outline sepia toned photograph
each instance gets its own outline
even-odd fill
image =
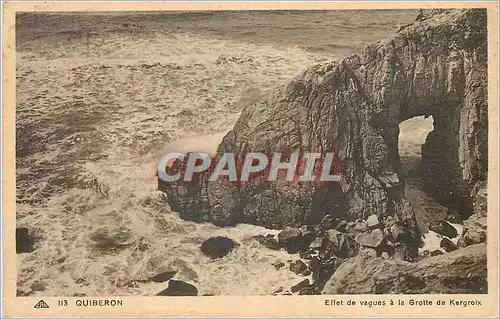
[[[67,307],[69,300],[49,297],[70,297],[69,302],[81,308],[120,307],[127,297],[166,297],[269,296],[322,296],[320,307],[346,306],[339,296],[369,295],[358,306],[393,306],[393,299],[370,299],[370,295],[453,295],[445,304],[460,309],[484,306],[473,296],[497,293],[497,283],[491,281],[491,258],[498,258],[498,234],[490,232],[491,194],[492,156],[491,111],[488,28],[491,12],[485,8],[386,8],[372,9],[295,9],[109,11],[31,10],[15,12],[15,47],[12,112],[15,201],[11,213],[15,222],[15,269],[11,269],[16,299],[33,300],[34,309]],[[417,298],[409,303],[422,306],[427,302]],[[487,254],[494,244],[495,255]]]
[[[16,244],[18,259],[17,295],[66,296],[139,295],[216,295],[440,293],[487,293],[486,242],[486,192],[488,131],[486,9],[450,10],[258,11],[119,13],[17,13],[16,18]],[[155,172],[162,155],[173,152],[235,153],[333,152],[337,157],[333,168],[342,180],[329,183],[255,180],[242,187],[236,182],[207,181],[208,176],[191,181],[163,182]]]

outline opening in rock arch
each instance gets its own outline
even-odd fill
[[[399,124],[399,134],[398,145],[401,167],[401,176],[405,183],[405,194],[415,211],[416,217],[424,227],[424,231],[427,231],[428,224],[433,220],[439,220],[446,217],[448,209],[437,202],[433,195],[425,191],[423,179],[422,162],[422,146],[425,142],[428,135],[434,128],[434,120],[432,116],[426,118],[423,116],[417,116],[404,121]]]

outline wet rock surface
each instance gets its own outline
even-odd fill
[[[280,89],[245,107],[236,125],[224,138],[218,147],[217,154],[229,153],[246,154],[252,152],[289,154],[298,151],[336,153],[336,172],[342,177],[340,182],[294,182],[205,183],[207,176],[187,184],[166,184],[159,181],[159,187],[167,193],[169,202],[185,219],[210,221],[221,226],[248,223],[281,230],[277,243],[288,252],[309,260],[305,268],[312,273],[313,283],[302,281],[291,292],[340,294],[347,293],[483,293],[487,292],[485,248],[483,244],[486,232],[482,227],[486,209],[487,145],[487,87],[486,10],[424,10],[425,18],[400,29],[394,38],[378,42],[340,60],[316,66],[305,71]],[[435,129],[429,133],[422,148],[422,175],[425,189],[462,221],[474,212],[476,217],[465,221],[463,234],[445,220],[433,220],[428,226],[416,217],[415,210],[405,196],[405,185],[400,175],[401,163],[398,151],[399,122],[418,116],[433,116]],[[441,247],[446,253],[436,250],[423,256],[418,252],[423,243],[422,236],[428,229],[442,235]],[[269,237],[258,238],[260,244],[278,247]],[[458,248],[450,239],[460,235]],[[303,265],[297,263],[297,273],[303,273]]]
[[[289,267],[290,271],[294,272],[295,274],[299,274],[304,273],[307,269],[307,265],[303,262],[301,260],[297,260],[297,261],[292,262]]]
[[[322,292],[324,294],[377,294],[400,293],[410,294],[457,293],[469,294],[488,293],[486,255],[486,244],[474,245],[445,254],[425,259],[419,262],[413,263],[392,259],[374,258],[364,255],[360,255],[346,261],[339,267],[325,286]]]
[[[178,271],[167,271],[155,275],[150,278],[150,281],[157,282],[164,282],[169,280],[174,277],[177,272]]]
[[[214,259],[223,257],[230,253],[238,244],[229,238],[222,236],[218,236],[216,237],[212,237],[206,240],[201,246],[201,251],[206,255]]]
[[[168,283],[168,288],[158,293],[157,296],[197,296],[198,294],[198,290],[194,285],[187,283],[183,281],[175,280],[170,280]]]
[[[258,182],[241,185],[237,183],[210,183],[202,188],[203,181],[207,176],[189,184],[159,183],[160,188],[168,194],[169,203],[186,219],[211,221],[219,225],[230,225],[241,222],[276,228],[320,223],[328,215],[332,216],[324,222],[327,228],[336,227],[335,216],[341,220],[353,221],[375,215],[381,223],[384,215],[393,216],[418,236],[414,212],[402,193],[404,185],[398,173],[400,162],[397,146],[399,123],[412,117],[433,115],[435,128],[429,135],[422,149],[424,182],[430,193],[436,194],[440,202],[466,214],[472,211],[478,191],[484,187],[487,173],[487,87],[486,10],[465,10],[428,10],[428,17],[403,28],[391,39],[380,41],[340,60],[315,66],[302,73],[285,86],[245,107],[233,129],[224,137],[216,154],[260,152],[267,154],[280,153],[288,154],[297,150],[331,152],[336,154],[336,173],[342,176],[341,182],[324,183]]]
[[[441,221],[431,222],[429,226],[429,229],[439,234],[447,237],[452,238],[456,237],[458,234],[457,230],[448,222],[443,220],[439,220]]]

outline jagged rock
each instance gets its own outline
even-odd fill
[[[375,248],[379,247],[382,243],[384,239],[384,235],[380,229],[374,229],[369,233],[364,233],[358,234],[355,238],[355,240],[359,245],[371,248]]]
[[[432,257],[441,255],[445,254],[440,250],[435,250],[431,252],[430,251],[430,256]]]
[[[217,258],[221,258],[225,256],[231,252],[237,245],[237,243],[227,237],[221,236],[215,236],[217,237],[212,237],[203,242],[201,246],[201,251],[207,256],[215,259]]]
[[[276,269],[277,270],[278,270],[286,265],[282,262],[278,261],[279,262],[275,262],[273,265]]]
[[[434,221],[430,223],[429,228],[430,230],[435,232],[441,235],[446,236],[450,238],[455,238],[458,234],[456,228],[446,221],[442,220],[438,221]]]
[[[28,253],[34,251],[34,247],[35,241],[33,237],[29,234],[29,229],[25,227],[19,227],[21,228],[16,228],[16,253],[20,254],[21,253]]]
[[[157,282],[164,282],[169,280],[174,277],[177,272],[178,271],[166,271],[153,276],[150,279],[150,281]]]
[[[315,254],[315,251],[311,249],[308,249],[310,250],[300,252],[299,255],[301,259],[306,259],[310,260],[311,259],[313,254]]]
[[[327,235],[325,239],[326,243],[325,244],[325,249],[333,252],[337,256],[343,258],[347,258],[355,256],[357,254],[358,248],[355,242],[352,237],[346,234],[340,232],[334,229],[327,230]]]
[[[367,227],[370,229],[378,228],[380,226],[380,222],[378,216],[374,214],[372,214],[367,218],[366,223]]]
[[[307,249],[314,238],[308,237],[303,237],[302,232],[299,228],[289,227],[285,227],[278,235],[278,240],[280,245],[289,253],[294,254],[306,249]]]
[[[309,268],[312,273],[313,285],[316,287],[322,287],[324,284],[330,277],[341,262],[341,259],[327,252],[325,252],[317,256],[313,257],[309,263]]]
[[[487,235],[487,218],[483,217],[478,214],[472,214],[468,219],[463,222],[463,233],[461,237],[462,240],[460,241],[464,247],[470,245],[482,243],[486,241]]]
[[[294,293],[306,287],[310,286],[310,284],[309,279],[304,279],[304,280],[295,285],[291,287],[291,292]]]
[[[415,263],[392,259],[373,258],[362,254],[347,260],[337,269],[331,278],[325,285],[322,294],[395,294],[399,293],[410,294],[433,294],[488,293],[486,254],[486,245],[480,244],[467,247],[444,255],[427,258]]]
[[[244,108],[235,126],[224,138],[218,147],[217,154],[230,153],[243,155],[253,152],[289,154],[297,150],[331,152],[336,153],[335,171],[342,176],[341,181],[332,183],[310,182],[301,183],[287,182],[266,183],[256,181],[243,186],[239,183],[205,183],[207,176],[192,183],[159,183],[159,187],[167,193],[170,206],[183,218],[210,221],[219,224],[249,223],[274,228],[319,223],[327,214],[350,221],[373,214],[382,216],[388,212],[412,232],[415,238],[419,237],[413,210],[404,197],[404,186],[398,173],[400,164],[398,149],[399,122],[418,116],[434,116],[434,130],[428,135],[422,150],[423,171],[425,187],[447,206],[464,207],[464,213],[470,213],[478,191],[486,182],[488,165],[487,40],[487,13],[485,9],[458,9],[431,12],[428,16],[404,28],[391,39],[377,42],[340,60],[314,66],[299,75],[285,86],[262,97]],[[410,253],[416,255],[415,248]]]
[[[303,262],[301,260],[297,260],[293,262],[292,262],[289,267],[289,270],[295,273],[296,274],[300,274],[307,270],[307,265]]]
[[[158,293],[157,296],[196,296],[198,295],[198,291],[196,287],[195,286],[190,284],[183,281],[175,280],[170,280],[168,283],[168,288]]]
[[[257,240],[260,244],[270,249],[275,250],[279,250],[281,249],[281,245],[278,242],[273,235],[269,234],[265,236],[262,235],[254,236],[253,239]]]
[[[450,252],[456,250],[457,250],[457,246],[449,239],[447,238],[443,238],[440,243],[440,247],[444,249],[446,252]]]

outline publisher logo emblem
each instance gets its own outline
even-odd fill
[[[49,308],[48,304],[45,301],[41,300],[33,307],[36,309]]]

